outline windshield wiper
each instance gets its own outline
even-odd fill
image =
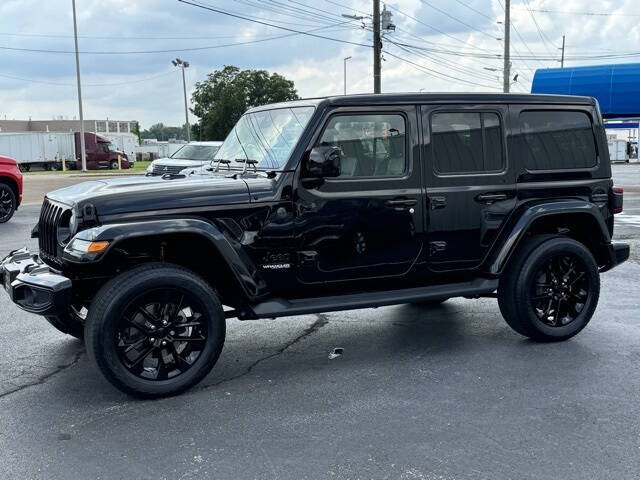
[[[221,158],[217,160],[217,162],[216,166],[214,170],[214,173],[219,171],[220,165],[220,164],[224,164],[226,165],[228,170],[230,171],[230,167],[231,161],[227,159],[223,159]],[[212,161],[212,162],[213,163],[215,160]]]
[[[238,158],[234,160],[239,163],[244,163],[244,167],[241,174],[245,174],[247,170],[248,165],[252,165],[254,172],[258,173],[257,172],[257,166],[256,166],[259,162],[258,160],[250,159],[246,158],[244,159]]]

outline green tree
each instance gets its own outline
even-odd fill
[[[246,110],[252,107],[273,103],[297,99],[298,95],[293,82],[276,73],[271,74],[264,70],[241,70],[234,66],[226,66],[221,70],[216,71],[208,75],[206,80],[196,83],[194,92],[191,100],[194,106],[191,110],[200,120],[192,129],[192,138],[200,140],[223,140]]]
[[[142,139],[148,139],[153,138],[163,142],[171,139],[186,140],[187,139],[186,128],[186,124],[180,127],[167,126],[162,123],[157,123],[139,133]]]

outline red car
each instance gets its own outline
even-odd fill
[[[0,223],[5,223],[12,217],[15,211],[21,203],[22,199],[23,178],[16,161],[10,157],[0,156]]]

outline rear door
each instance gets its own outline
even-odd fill
[[[515,208],[516,200],[516,188],[513,170],[510,166],[507,152],[509,108],[505,105],[449,105],[445,106],[422,106],[424,177],[427,189],[426,208],[428,213],[427,246],[428,263],[432,271],[444,271],[477,268],[488,253],[504,223]]]

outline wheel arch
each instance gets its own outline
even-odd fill
[[[92,262],[100,269],[100,265],[113,265],[124,258],[132,259],[130,267],[143,262],[160,260],[180,265],[193,271],[201,276],[219,291],[224,301],[233,306],[259,299],[266,293],[266,283],[252,261],[243,250],[241,244],[221,227],[205,220],[190,218],[174,218],[168,219],[130,222],[103,226],[82,231],[75,237],[89,241],[110,241],[106,251]],[[65,259],[73,263],[79,263],[77,258],[66,257]]]
[[[503,236],[503,240],[497,245],[487,261],[486,272],[492,275],[498,275],[502,273],[510,260],[513,254],[527,237],[534,235],[544,235],[553,234],[566,236],[582,243],[591,251],[599,266],[605,268],[611,261],[611,236],[598,207],[586,201],[574,200],[561,201],[537,204],[526,208],[519,214]]]

